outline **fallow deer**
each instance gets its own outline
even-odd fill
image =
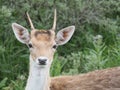
[[[12,23],[12,25],[13,31],[16,37],[21,43],[25,44],[29,47],[30,53],[30,69],[28,78],[27,83],[25,90],[50,90],[50,77],[49,72],[51,64],[53,60],[53,56],[55,51],[57,47],[57,46],[62,45],[68,42],[72,36],[74,32],[75,28],[75,26],[70,26],[63,29],[58,32],[56,36],[55,34],[56,24],[56,11],[55,9],[54,16],[54,20],[52,29],[46,30],[41,30],[35,29],[30,18],[28,12],[27,15],[28,19],[30,23],[31,29],[30,35],[28,31],[25,27],[24,27],[16,23]]]
[[[46,30],[41,30],[35,29],[29,16],[27,12],[27,16],[30,23],[31,29],[30,35],[26,28],[16,23],[12,23],[12,25],[13,31],[16,37],[21,43],[25,44],[29,47],[30,53],[30,67],[29,74],[25,90],[120,90],[120,67],[116,68],[103,70],[91,72],[87,74],[84,74],[76,76],[63,76],[52,78],[50,78],[50,74],[49,73],[51,64],[53,60],[53,56],[57,46],[62,45],[68,42],[72,36],[75,30],[75,25],[67,27],[61,30],[56,34],[55,35],[56,23],[56,11],[55,9],[54,16],[54,20],[52,29]]]

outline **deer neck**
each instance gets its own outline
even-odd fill
[[[50,67],[49,66],[47,67],[43,67],[43,68],[35,66],[33,63],[34,62],[30,56],[30,67],[29,74],[27,82],[26,89],[24,90],[51,90],[49,89],[50,77],[49,73]]]

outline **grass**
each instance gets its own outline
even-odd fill
[[[53,6],[56,6],[58,10],[58,16],[57,30],[70,25],[74,25],[75,23],[76,29],[76,30],[70,42],[65,45],[58,48],[58,52],[56,52],[50,73],[51,73],[51,76],[68,75],[73,75],[77,74],[84,73],[98,69],[101,69],[111,67],[120,66],[120,6],[120,2],[113,0],[99,0],[101,1],[95,0],[76,0],[70,1],[64,0],[62,1],[56,0],[56,5],[53,5],[54,3],[50,1],[49,2],[45,2],[45,0],[40,0],[36,4],[36,0],[29,0],[32,2],[27,2],[23,0],[18,1],[16,2],[15,0],[11,1],[6,0],[2,0],[0,4],[1,4],[2,8],[0,10],[0,65],[0,90],[24,90],[25,84],[27,79],[29,66],[29,52],[27,47],[18,42],[13,34],[11,27],[11,23],[14,22],[21,24],[27,28],[29,28],[29,27],[26,23],[24,15],[26,11],[29,11],[30,15],[32,18],[35,25],[35,27],[44,28],[49,28],[51,27],[51,23],[49,22],[53,22],[53,10],[52,12]],[[102,39],[96,39],[96,34],[100,34],[102,35]],[[111,9],[111,6],[115,6],[113,7]]]

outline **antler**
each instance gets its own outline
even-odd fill
[[[56,16],[57,18],[56,13],[56,8],[54,11],[54,20],[52,30],[55,31],[56,27],[56,22],[57,20]]]
[[[28,13],[28,11],[26,14],[30,25],[32,30],[34,30],[35,29],[32,22]]]

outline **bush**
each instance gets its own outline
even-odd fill
[[[76,74],[86,72],[97,69],[107,68],[108,67],[119,66],[120,64],[120,41],[119,37],[120,31],[120,4],[119,0],[70,0],[72,1],[64,0],[31,0],[25,1],[27,0],[18,0],[20,1],[12,0],[0,0],[0,7],[1,5],[0,12],[0,57],[0,80],[4,80],[5,77],[9,77],[7,81],[10,82],[16,87],[18,87],[12,83],[15,82],[16,82],[18,75],[22,75],[23,74],[27,75],[28,73],[28,68],[29,62],[28,58],[29,56],[29,52],[25,45],[24,46],[21,44],[16,40],[11,27],[11,23],[16,22],[20,24],[29,29],[30,29],[29,25],[27,23],[25,12],[28,11],[31,17],[36,28],[43,29],[48,29],[52,27],[53,19],[53,13],[55,6],[57,9],[57,28],[56,32],[63,28],[68,26],[71,25],[75,25],[76,29],[76,30],[72,38],[68,44],[59,47],[57,52],[55,56],[55,59],[52,65],[51,70],[51,76],[54,76],[62,74]],[[98,34],[103,36],[101,45],[97,45],[93,43],[93,37],[97,35],[99,35]],[[8,85],[9,87],[8,83],[5,83],[6,87]],[[21,88],[22,86],[24,84],[21,84]],[[12,80],[14,81],[12,82],[10,81]]]

